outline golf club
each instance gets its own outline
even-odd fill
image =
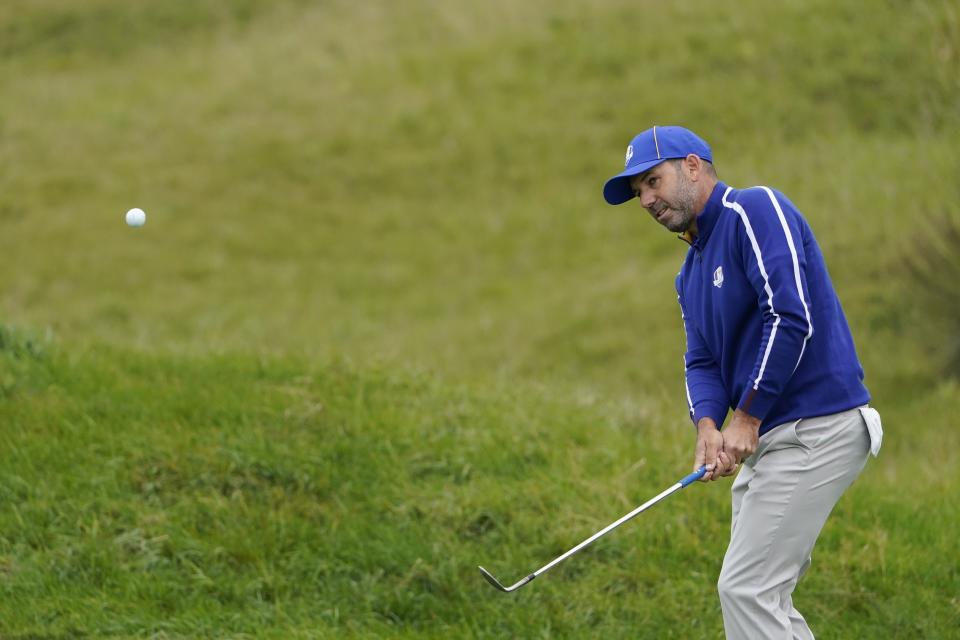
[[[481,566],[479,568],[484,578],[493,586],[503,592],[512,592],[522,587],[557,564],[584,548],[593,542],[673,493],[702,478],[706,471],[706,467],[702,466],[667,489],[585,540],[565,553],[521,580],[509,587],[505,587],[488,571]]]

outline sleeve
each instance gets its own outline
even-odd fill
[[[676,285],[686,337],[687,346],[684,358],[686,392],[690,417],[694,425],[703,417],[711,417],[719,429],[722,425],[731,403],[722,381],[719,368],[702,337],[688,315],[684,304],[679,275]]]
[[[787,199],[766,187],[745,190],[734,206],[742,222],[744,231],[741,238],[741,253],[746,274],[757,295],[757,304],[763,320],[762,336],[752,372],[737,407],[762,421],[775,404],[802,359],[807,342],[813,334],[813,326],[808,302],[810,298],[805,275],[806,263],[803,247],[803,221],[799,213]]]

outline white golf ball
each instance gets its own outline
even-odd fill
[[[132,227],[140,227],[144,225],[146,220],[146,214],[141,208],[131,208],[126,214],[126,223]]]

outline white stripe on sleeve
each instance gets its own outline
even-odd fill
[[[688,401],[689,412],[692,419],[695,418],[695,412],[691,395],[690,396],[689,385],[687,379],[687,373],[688,371],[686,363],[686,357],[684,357],[684,367],[685,373],[684,378],[687,401]],[[678,301],[681,311],[681,318],[685,325],[686,320],[679,294],[677,295]],[[688,339],[687,350],[689,350],[689,341]]]
[[[808,341],[813,334],[813,327],[808,305],[804,297],[800,272],[798,256],[794,242],[780,205],[771,189],[763,187],[773,204],[785,234],[790,251],[793,263],[794,274],[799,298],[804,308],[808,329],[802,346],[800,355],[793,371],[798,367]]]
[[[756,380],[753,385],[753,389],[757,390],[762,379],[776,337],[777,329],[781,319],[773,304],[773,293],[769,283],[769,278],[765,269],[761,252],[751,225],[744,209],[738,202],[728,202],[727,197],[733,188],[728,188],[722,199],[724,206],[735,210],[743,222],[757,261],[759,270],[764,281],[764,289],[768,297],[768,305],[771,313],[775,319]]]

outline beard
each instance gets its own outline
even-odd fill
[[[682,233],[688,230],[697,216],[697,190],[695,184],[691,181],[678,169],[679,181],[673,194],[669,199],[661,199],[657,206],[650,210],[657,220],[672,232]],[[664,216],[661,220],[660,215]]]

